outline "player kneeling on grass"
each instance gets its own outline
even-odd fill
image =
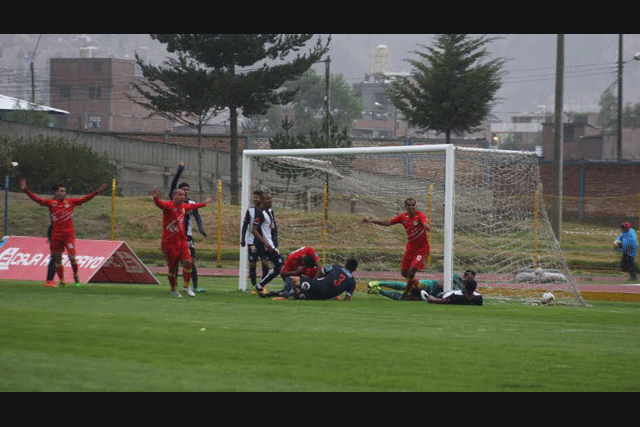
[[[182,266],[184,285],[184,292],[193,297],[196,294],[189,288],[189,284],[191,277],[192,266],[191,255],[188,244],[187,237],[185,230],[185,216],[187,211],[202,208],[213,201],[211,198],[207,198],[204,203],[184,203],[186,199],[186,192],[182,189],[177,189],[172,192],[172,201],[164,201],[159,198],[160,190],[156,188],[153,192],[153,198],[156,205],[163,210],[163,231],[161,243],[161,248],[168,265],[168,278],[170,285],[172,295],[180,298],[181,296],[177,289],[177,275],[180,262]]]
[[[355,290],[356,283],[353,273],[357,268],[359,262],[354,258],[350,258],[346,260],[344,267],[336,264],[323,268],[324,276],[319,278],[312,278],[305,276],[288,276],[284,278],[285,285],[283,290],[276,292],[270,292],[262,296],[271,297],[275,296],[284,298],[291,297],[295,299],[322,300],[334,299],[343,293],[345,293],[344,301],[350,301]]]
[[[440,293],[436,296],[429,295],[425,290],[421,290],[421,296],[424,301],[428,303],[441,304],[468,305],[476,305],[481,306],[483,303],[483,298],[480,293],[476,292],[477,284],[475,279],[469,279],[463,282],[463,290],[454,290]]]

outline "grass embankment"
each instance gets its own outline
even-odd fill
[[[115,240],[125,240],[146,264],[162,266],[164,262],[159,248],[162,216],[150,196],[116,198],[115,215]],[[619,274],[619,255],[611,249],[611,244],[618,231],[611,228],[579,224],[563,223],[564,234],[561,244],[569,266],[576,274]],[[238,265],[240,213],[240,206],[222,204],[219,221],[216,201],[200,211],[208,238],[204,238],[194,231],[198,252],[199,265],[203,267],[233,267]],[[8,227],[10,235],[44,236],[49,224],[48,210],[36,204],[21,192],[10,193]],[[108,196],[98,196],[89,202],[76,208],[74,219],[77,238],[111,240],[111,226],[112,198]],[[332,234],[353,235],[353,221],[343,221],[344,230],[339,230],[332,225]],[[358,228],[358,239],[366,242],[369,227]],[[220,260],[218,260],[218,224],[220,224]],[[345,237],[343,242],[349,242],[349,238]],[[403,234],[403,230],[398,228],[398,233]],[[286,218],[280,218],[282,225]]]

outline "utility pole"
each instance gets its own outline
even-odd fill
[[[31,56],[30,69],[31,75],[31,79],[32,93],[31,102],[35,104],[36,100],[35,95],[35,87],[34,66],[34,62],[36,54],[36,51],[38,47],[42,34],[40,34],[37,43]]]
[[[331,85],[330,62],[330,56],[327,56],[325,63],[326,95],[325,93],[326,120],[326,138],[327,148],[331,148]],[[325,196],[325,208],[324,213],[325,229],[328,219],[328,205],[329,183],[329,174],[327,171],[326,175]]]
[[[326,115],[326,130],[327,148],[331,147],[331,98],[331,85],[330,62],[330,58],[328,55],[325,64],[326,91],[325,97]]]
[[[557,39],[556,80],[555,103],[554,132],[554,157],[553,161],[554,171],[554,190],[555,214],[552,218],[552,227],[556,234],[556,240],[560,243],[562,235],[562,209],[563,181],[563,122],[562,118],[563,108],[563,86],[564,64],[564,34],[558,34]]]
[[[618,34],[618,87],[617,124],[617,159],[618,161],[622,160],[622,131],[623,127],[622,122],[622,111],[623,101],[622,94],[623,90],[622,86],[623,80],[623,34]]]

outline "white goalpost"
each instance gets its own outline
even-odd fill
[[[389,219],[404,211],[404,200],[410,197],[416,199],[418,209],[426,213],[433,228],[429,234],[431,254],[423,272],[417,277],[442,280],[446,291],[452,289],[453,277],[468,268],[476,269],[479,287],[484,295],[510,299],[539,299],[542,291],[555,291],[560,301],[584,305],[547,218],[536,153],[454,146],[450,144],[283,150],[245,150],[242,157],[241,218],[250,206],[252,192],[257,189],[271,191],[277,225],[280,251],[284,256],[301,246],[313,246],[321,256],[323,264],[342,264],[347,256],[355,256],[360,261],[359,274],[369,278],[377,273],[400,281],[400,263],[407,238],[401,226],[383,227],[362,224],[362,218]],[[247,290],[248,247],[241,247],[239,263],[239,290]]]

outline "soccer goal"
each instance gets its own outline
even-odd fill
[[[243,154],[241,206],[244,213],[250,205],[253,190],[271,191],[278,230],[279,248],[284,256],[301,246],[314,246],[324,264],[342,264],[347,257],[354,256],[359,260],[358,275],[361,281],[380,279],[402,280],[399,270],[407,239],[402,225],[385,227],[362,223],[362,218],[385,220],[404,212],[405,198],[416,199],[418,209],[426,214],[432,224],[429,236],[431,254],[418,278],[443,280],[445,290],[452,289],[453,273],[460,274],[468,268],[476,270],[480,291],[488,298],[539,300],[543,292],[553,291],[557,300],[580,305],[584,304],[550,224],[544,202],[536,153],[453,146],[449,144],[402,146],[282,150],[245,150]],[[247,247],[240,251],[240,290],[247,290]]]

